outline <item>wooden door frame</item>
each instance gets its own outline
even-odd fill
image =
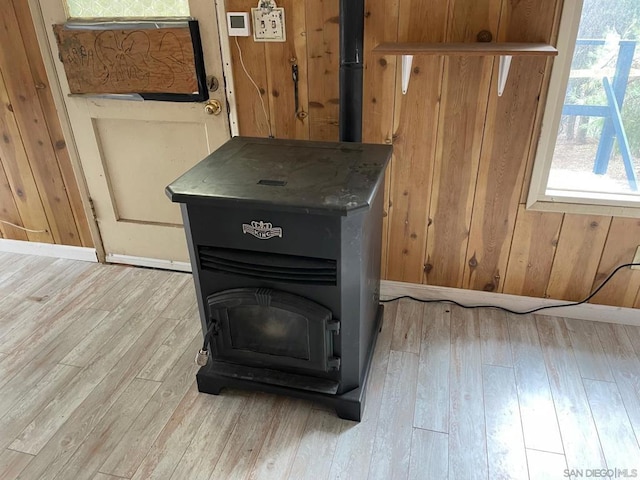
[[[75,175],[80,193],[83,209],[86,216],[99,263],[105,263],[105,252],[96,218],[94,213],[83,170],[81,165],[76,143],[69,116],[55,66],[55,58],[48,41],[45,24],[38,0],[28,0],[29,7],[45,69],[51,92],[70,157],[73,171]]]

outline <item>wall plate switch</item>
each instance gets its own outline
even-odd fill
[[[227,12],[227,20],[228,36],[250,36],[249,14],[246,12]]]
[[[284,8],[280,7],[270,9],[252,8],[253,28],[254,41],[258,42],[285,42],[286,38],[285,19]]]

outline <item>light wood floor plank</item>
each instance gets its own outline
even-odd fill
[[[0,415],[5,414],[0,419],[0,449],[7,447],[20,433],[63,388],[67,386],[73,377],[77,375],[80,368],[62,365],[54,365],[51,369],[34,387],[29,389],[10,406],[6,406],[5,399],[9,396],[5,394],[1,398]]]
[[[525,444],[527,448],[542,450],[563,454],[564,452],[555,410],[543,355],[540,345],[536,324],[533,316],[516,317],[512,315],[509,319],[510,340],[514,361],[514,369]]]
[[[41,448],[36,458],[23,473],[26,479],[37,478],[41,480],[48,478],[54,478],[72,455],[132,381],[139,370],[148,360],[152,351],[165,339],[166,329],[174,320],[158,318],[156,322],[149,322],[148,328],[138,335],[134,343],[111,369],[101,382],[97,385],[80,405],[68,416],[67,421],[52,432],[47,428],[33,428],[29,443],[23,442],[26,447],[39,447],[43,441],[49,440]],[[55,415],[55,410],[48,412],[44,409],[47,416],[45,420],[54,425],[59,423],[54,419],[50,419],[48,415]],[[130,332],[138,332],[139,326],[135,324],[129,324]],[[113,345],[107,344],[104,349],[113,349]],[[84,370],[71,381],[73,382],[81,376]],[[127,344],[126,335],[121,341]]]
[[[311,410],[310,403],[287,397],[279,402],[279,407],[274,417],[269,431],[248,478],[252,480],[282,480],[288,477],[303,433]]]
[[[64,391],[60,392],[24,430],[9,447],[13,449],[34,454],[38,453],[49,440],[74,412],[78,406],[84,402],[101,382],[110,375],[114,374],[114,367],[140,339],[151,322],[145,323],[130,323],[123,328],[121,334],[107,342],[102,348],[94,353],[95,358],[93,363],[79,373],[72,381]],[[166,333],[153,331],[153,339]],[[168,322],[163,319],[159,324]],[[149,357],[151,352],[145,352]],[[148,339],[142,338],[143,343]]]
[[[155,272],[154,270],[140,268],[136,268],[128,266],[118,266],[116,267],[124,272],[120,282],[114,285],[99,298],[95,299],[88,307],[100,310],[115,311],[134,291],[139,290],[138,286],[139,282],[143,281]]]
[[[451,340],[450,335],[450,306],[441,304],[426,304],[424,310],[421,350],[419,361],[418,381],[416,393],[416,403],[414,415],[414,426],[423,429],[447,433],[449,426],[449,373]]]
[[[176,275],[183,275],[187,281],[171,302],[162,313],[162,316],[166,318],[182,319],[196,306],[197,310],[197,301],[195,287],[192,276],[187,274],[174,274]]]
[[[373,453],[369,470],[369,479],[407,478],[409,470],[413,416],[415,408],[415,394],[418,371],[418,358],[416,354],[405,352],[399,352],[392,350],[389,357],[389,362],[377,427]]]
[[[134,475],[131,480],[164,480],[169,479],[188,447],[194,438],[198,428],[202,426],[203,420],[208,418],[216,400],[213,396],[200,394],[197,390],[195,380],[189,391],[182,400],[154,443],[151,449]],[[244,397],[238,400],[244,402]],[[209,426],[215,429],[215,424]]]
[[[201,419],[200,426],[179,461],[171,476],[171,480],[208,480],[223,451],[226,444],[234,429],[250,395],[245,392],[232,392],[225,390],[221,395],[215,396],[200,394],[202,396],[208,396],[213,408]]]
[[[101,473],[102,472],[98,472],[93,478],[92,480],[121,480],[121,477],[117,477]]]
[[[0,296],[10,295],[22,284],[29,281],[30,278],[39,272],[45,270],[57,260],[55,258],[49,257],[31,256],[29,260],[22,264],[19,270],[19,275],[13,274],[0,279]]]
[[[89,365],[93,360],[96,352],[104,343],[109,341],[127,323],[131,321],[133,316],[137,313],[154,318],[154,314],[160,309],[158,303],[168,303],[171,299],[166,297],[174,288],[173,283],[166,272],[151,271],[143,277],[136,277],[137,282],[131,288],[129,293],[116,308],[110,311],[109,320],[101,323],[86,336],[84,340],[65,357],[60,362],[70,365],[83,367]]]
[[[129,478],[133,475],[150,449],[153,443],[191,385],[198,368],[193,361],[194,353],[200,346],[200,336],[191,335],[191,343],[181,349],[182,356],[171,373],[170,379],[162,383],[139,416],[135,420],[125,434],[121,436],[120,441],[100,468],[101,472],[117,476]]]
[[[284,401],[278,396],[262,394],[254,394],[247,403],[210,477],[211,480],[223,479],[230,480],[238,480],[247,478],[253,467],[267,435],[271,428],[271,424],[278,411],[278,400]]]
[[[505,312],[494,309],[486,309],[480,319],[480,332],[482,344],[482,360],[483,364],[508,367],[512,367],[513,363],[512,354],[510,346],[507,316]]]
[[[36,349],[31,356],[10,354],[0,366],[0,379],[4,376],[7,380],[0,388],[0,412],[8,411],[22,396],[31,394],[34,390],[35,386],[50,370],[54,368],[62,356],[82,339],[85,332],[90,330],[96,324],[103,320],[107,312],[82,310],[71,313],[68,318],[69,327],[65,330],[66,334],[53,337],[50,343],[42,349]]]
[[[383,393],[395,320],[398,312],[398,302],[385,303],[383,324],[378,336],[368,382],[364,414],[361,423],[346,422],[338,441],[331,467],[329,477],[334,478],[354,480],[367,479]]]
[[[394,327],[391,348],[392,350],[409,352],[416,354],[420,353],[421,334],[424,305],[420,303],[406,299],[400,299],[398,306],[398,310]]]
[[[448,435],[443,433],[414,428],[412,433],[410,466],[408,480],[414,480],[433,479],[448,480]]]
[[[621,325],[598,323],[596,329],[614,376],[623,402],[636,436],[640,441],[640,360],[635,353],[634,348],[627,334],[627,329]]]
[[[480,331],[477,311],[465,310],[459,307],[451,306],[451,336],[450,399],[449,452],[449,475],[451,479],[486,479],[488,474],[485,419],[482,386],[482,367]]]
[[[340,433],[348,423],[336,417],[335,413],[326,411],[314,410],[308,417],[306,425],[300,441],[292,467],[288,477],[289,480],[315,480],[319,478],[329,478],[329,473]]]
[[[570,468],[591,468],[593,457],[610,468],[640,455],[637,434],[640,429],[640,328],[542,317],[495,316],[489,309],[470,312],[443,305],[403,304],[398,313],[398,302],[386,303],[384,323],[375,350],[362,423],[341,420],[329,409],[284,397],[224,390],[220,396],[200,394],[195,386],[193,358],[200,334],[191,276],[185,274],[0,253],[0,332],[8,352],[0,354],[0,478],[30,480],[81,478],[101,480],[195,479],[266,478],[358,480],[368,478],[452,478],[519,478],[522,474],[522,441],[514,440],[521,421],[530,479],[562,479],[567,465],[561,440],[566,442]],[[2,447],[19,447],[21,442],[34,456]],[[411,425],[427,425],[450,433],[417,429]],[[76,357],[80,368],[59,363]],[[123,477],[96,472],[104,466]],[[109,307],[111,312],[89,308],[95,305]],[[616,380],[607,383],[582,377]],[[513,402],[517,396],[520,416]]]
[[[119,441],[126,434],[135,418],[140,414],[159,387],[160,383],[135,378],[127,387],[122,394],[91,432],[60,472],[57,478],[80,480],[90,480],[97,471],[99,467],[108,456]]]
[[[58,295],[46,302],[44,311],[37,310],[36,314],[41,314],[41,324],[23,344],[28,344],[28,348],[17,347],[0,365],[0,386],[6,383],[18,372],[24,369],[25,365],[36,358],[47,359],[53,343],[57,342],[60,334],[68,335],[69,321],[84,309],[87,301],[100,294],[102,285],[107,289],[112,283],[118,281],[120,269],[97,268],[95,274],[79,282],[74,288],[70,288],[64,296]],[[78,342],[70,347],[74,349]],[[85,332],[91,331],[83,327]]]
[[[15,480],[28,464],[34,457],[31,455],[20,452],[5,449],[0,451],[0,478],[3,480]]]
[[[631,425],[624,405],[616,384],[612,383],[590,380],[584,380],[584,384],[606,461],[609,469],[624,469],[640,471],[640,447]]]
[[[624,327],[627,335],[631,341],[634,350],[639,360],[640,360],[640,326],[632,326],[628,325]]]
[[[596,330],[594,322],[574,319],[564,319],[566,325],[569,331],[571,342],[577,363],[583,378],[613,382],[613,375],[609,366]]]
[[[487,439],[487,446],[489,478],[511,478],[526,479],[528,474],[526,455],[523,437],[514,373],[512,369],[493,365],[483,365],[483,381]]]
[[[200,343],[192,350],[193,358],[202,345],[201,323],[199,316],[197,304],[194,303],[173,330],[167,337],[163,343],[154,353],[152,357],[139,374],[137,377],[157,381],[163,381],[174,366],[193,338],[199,333]]]
[[[580,374],[572,349],[567,328],[565,324],[556,318],[541,316],[537,316],[537,324],[559,424],[568,468],[588,468],[597,469],[606,468],[606,462],[599,443],[597,433],[581,379]]]
[[[529,476],[530,480],[557,480],[569,478],[565,473],[567,466],[565,455],[530,449],[527,449],[527,456]]]

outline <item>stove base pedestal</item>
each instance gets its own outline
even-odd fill
[[[383,306],[379,305],[375,321],[376,325],[375,334],[372,340],[373,345],[370,351],[365,368],[362,383],[358,388],[340,395],[328,394],[281,385],[257,382],[251,379],[246,379],[224,375],[212,368],[211,363],[201,368],[196,375],[198,390],[203,393],[218,395],[223,388],[236,388],[246,390],[254,390],[268,393],[291,396],[323,404],[334,409],[339,417],[347,420],[360,421],[364,410],[367,380],[369,376],[377,335],[382,325],[383,311]]]

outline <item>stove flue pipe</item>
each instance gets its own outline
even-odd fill
[[[340,89],[339,134],[341,141],[354,142],[361,142],[362,138],[363,75],[363,47],[364,25],[364,0],[340,0]]]

